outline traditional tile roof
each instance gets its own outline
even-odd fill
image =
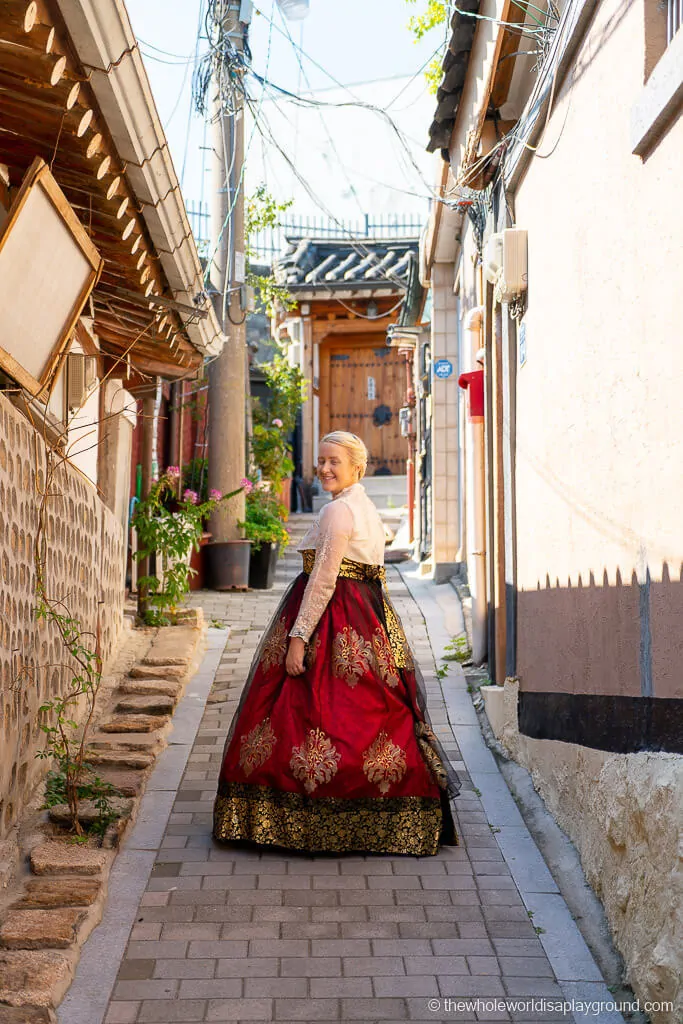
[[[287,238],[288,248],[274,266],[276,279],[296,294],[300,291],[346,289],[390,288],[398,292],[407,290],[411,265],[418,260],[418,239],[396,239],[388,240],[370,239],[352,242],[343,240],[320,240],[304,238]]]
[[[444,74],[437,95],[437,105],[429,133],[428,151],[443,150],[448,149],[463,89],[475,31],[478,21],[473,15],[479,11],[480,0],[461,0],[459,8],[454,14],[451,21],[451,36],[442,66]]]

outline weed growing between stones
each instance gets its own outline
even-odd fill
[[[46,444],[46,472],[38,513],[38,523],[34,547],[34,562],[36,577],[36,618],[55,629],[60,640],[71,676],[65,692],[43,704],[39,710],[43,720],[40,727],[46,737],[46,746],[35,755],[40,759],[52,761],[53,767],[48,776],[47,807],[62,803],[67,804],[70,827],[78,837],[85,833],[79,817],[80,800],[87,798],[94,800],[98,812],[92,825],[93,831],[103,834],[114,815],[109,798],[115,791],[96,776],[86,758],[87,740],[93,719],[102,678],[102,662],[100,652],[99,605],[96,632],[84,630],[81,622],[70,613],[66,600],[51,593],[47,580],[47,512],[50,499],[59,495],[57,476],[68,456]],[[81,726],[75,719],[84,701],[86,707],[85,720]]]

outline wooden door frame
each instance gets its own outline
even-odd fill
[[[386,334],[377,331],[377,339],[369,338],[362,338],[352,334],[331,333],[319,339],[319,427],[321,437],[329,432],[330,372],[330,364],[331,356],[335,351],[350,348],[362,349],[367,348],[381,348],[386,347],[377,341],[385,338]]]

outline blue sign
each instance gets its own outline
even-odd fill
[[[439,359],[434,364],[434,372],[435,376],[441,379],[445,379],[449,377],[453,374],[453,364],[447,359]]]

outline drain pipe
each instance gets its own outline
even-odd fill
[[[470,391],[467,398],[470,404],[466,430],[467,520],[467,546],[468,580],[472,603],[472,658],[476,665],[485,661],[487,650],[486,534],[485,489],[485,442],[483,409],[473,409],[472,402],[473,395]],[[482,344],[482,333],[484,310],[482,305],[471,310],[465,318],[464,329],[469,342],[466,352],[470,372],[482,369],[478,357]]]

